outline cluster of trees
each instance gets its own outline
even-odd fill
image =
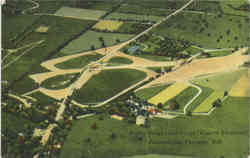
[[[139,42],[143,43],[148,42],[152,43],[155,47],[156,44],[158,47],[153,48],[153,52],[150,44],[146,45],[148,46],[148,50],[150,50],[151,51],[144,50],[137,50],[142,54],[148,54],[160,56],[165,56],[169,57],[173,60],[175,59],[186,58],[190,56],[187,54],[182,53],[186,48],[190,47],[191,43],[182,39],[177,40],[166,37],[162,37],[163,39],[160,38],[153,35],[148,34],[141,37],[138,41]]]

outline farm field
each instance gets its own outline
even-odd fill
[[[214,76],[205,78],[194,82],[203,86],[207,86],[213,89],[214,91],[210,96],[201,103],[198,107],[194,109],[194,112],[207,112],[212,108],[212,104],[215,100],[219,98],[222,99],[224,95],[225,92],[228,92],[230,96],[230,93],[229,93],[234,85],[238,82],[240,78],[246,74],[246,70],[241,70],[232,72],[228,72],[219,74],[215,74]],[[236,93],[238,92],[237,90]]]
[[[15,16],[5,15],[7,16],[2,16],[2,46],[4,49],[11,48],[15,48],[16,46],[13,42],[17,37],[22,35],[25,30],[29,29],[36,20],[39,19],[39,16],[27,15],[19,15]]]
[[[51,1],[35,0],[39,3],[40,7],[34,10],[30,11],[30,13],[44,13],[53,14],[61,8],[64,7],[69,7],[83,9],[104,10],[102,11],[111,11],[113,7],[116,7],[121,2],[118,0],[113,0],[97,1],[93,1],[91,0],[86,3],[82,3],[82,1],[68,1],[62,0],[54,2],[55,1]]]
[[[2,38],[3,42],[1,70],[2,78],[1,106],[2,116],[2,156],[13,158],[49,158],[152,158],[244,158],[249,156],[249,110],[250,90],[248,86],[249,50],[250,7],[249,0],[229,0],[225,1],[209,0],[61,0],[54,1],[36,0],[6,0],[2,6]]]
[[[161,85],[163,86],[159,86],[148,88],[142,89],[136,92],[135,95],[140,98],[144,100],[147,100],[153,97],[165,89],[171,85]]]
[[[248,79],[247,75],[242,75],[242,76],[233,86],[229,93],[229,95],[237,97],[244,97],[248,96]]]
[[[76,101],[83,104],[86,103],[95,103],[107,100],[108,99],[117,94],[123,90],[142,80],[146,77],[146,73],[135,70],[129,69],[119,69],[117,70],[108,70],[102,71],[93,78],[92,78],[80,89],[75,91],[75,92],[72,97]],[[110,76],[111,75],[114,77],[110,78]]]
[[[202,91],[200,95],[187,107],[187,111],[192,112],[204,102],[207,98],[211,96],[212,93],[213,95],[214,90],[211,88],[205,87],[200,85],[196,85],[200,87]]]
[[[55,15],[59,16],[75,18],[80,19],[93,20],[97,20],[101,18],[101,17],[105,15],[106,12],[105,11],[95,10],[85,9],[73,8],[67,7],[63,7],[59,9],[55,14]]]
[[[156,22],[162,19],[163,17],[158,16],[146,15],[132,14],[128,14],[116,12],[114,12],[110,14],[103,19],[108,20],[117,20],[132,21],[136,21],[151,22]]]
[[[103,21],[100,21],[95,25],[92,27],[95,29],[103,31],[103,30],[112,31],[110,32],[118,30],[121,26],[122,24],[123,26],[123,22],[117,21],[105,20],[101,20]]]
[[[166,102],[170,99],[174,97],[180,93],[182,91],[189,86],[187,83],[177,83],[179,82],[175,83],[170,86],[164,90],[154,96],[148,100],[148,102],[153,104],[156,105],[160,103],[164,104]]]
[[[184,39],[194,43],[199,46],[206,48],[232,48],[244,46],[248,45],[249,38],[245,32],[248,32],[248,21],[245,17],[241,17],[230,15],[222,15],[221,17],[216,15],[206,15],[191,13],[182,13],[172,18],[166,23],[164,23],[157,27],[151,32],[158,34],[162,36],[166,36],[170,38],[179,39]]]
[[[220,4],[221,7],[224,13],[229,14],[237,15],[242,16],[246,16],[246,18],[249,14],[249,1],[245,0],[240,0],[236,1],[232,0],[228,0],[228,1],[221,3]]]
[[[176,101],[179,106],[178,109],[174,110],[180,112],[184,112],[184,108],[187,103],[193,98],[194,98],[197,93],[198,93],[198,89],[197,89],[193,87],[188,87],[186,88],[173,98],[169,100],[165,103],[165,106],[171,103],[171,102],[175,102]]]
[[[21,90],[22,93],[26,92],[32,88],[32,82],[29,83],[24,81],[30,80],[27,75],[30,74],[40,72],[44,72],[44,68],[40,68],[40,63],[45,59],[50,58],[57,53],[59,49],[69,41],[76,35],[80,33],[90,26],[93,25],[93,21],[87,21],[72,19],[65,19],[61,17],[44,16],[40,17],[38,22],[31,26],[29,30],[27,30],[14,41],[18,48],[26,45],[36,41],[43,40],[44,42],[31,50],[19,58],[9,66],[2,71],[3,74],[6,74],[6,76],[12,85],[9,86],[22,89],[28,89],[25,91]],[[34,32],[31,30],[35,30],[41,26],[41,25],[50,27],[47,33],[42,33]],[[73,30],[69,29],[73,25],[75,26]],[[16,86],[20,84],[23,85],[29,84],[26,86]]]
[[[117,12],[130,14],[145,15],[161,16],[165,16],[169,15],[171,11],[167,9],[161,8],[144,7],[142,3],[136,4],[130,4],[125,2],[125,3],[120,6],[116,11]]]
[[[90,54],[92,55],[87,55],[81,56],[77,58],[71,59],[70,60],[54,65],[58,68],[63,69],[72,69],[81,68],[85,66],[89,63],[93,61],[95,61],[101,58],[102,57],[104,56],[100,54]]]
[[[102,43],[99,38],[103,38],[104,42],[106,46],[111,46],[117,44],[117,39],[119,39],[121,43],[122,42],[127,40],[134,36],[135,35],[128,34],[110,33],[105,33],[90,31],[88,31],[70,43],[63,49],[61,50],[60,54],[67,55],[69,55],[84,51],[91,50],[91,47],[93,47],[96,49],[100,48],[102,47]]]
[[[90,153],[93,158],[97,158],[105,156],[112,157],[122,157],[132,155],[138,155],[150,153],[188,155],[192,156],[193,155],[203,157],[219,157],[222,155],[231,158],[235,158],[235,155],[246,155],[248,150],[247,146],[248,142],[248,127],[247,129],[248,121],[248,98],[229,97],[224,103],[222,107],[207,117],[196,117],[195,119],[186,117],[171,120],[161,119],[156,119],[150,120],[150,128],[141,128],[133,124],[128,123],[125,121],[120,121],[112,119],[108,116],[105,116],[104,120],[99,120],[97,116],[84,119],[73,122],[73,127],[66,140],[65,144],[62,149],[61,156],[62,158],[71,157],[88,157]],[[230,131],[241,132],[241,134],[236,134],[232,135],[228,134],[220,135],[222,134],[203,134],[201,139],[208,143],[199,144],[200,137],[186,133],[174,135],[170,135],[172,131],[175,133],[180,130],[183,131],[184,128],[186,132],[191,132],[195,130],[205,131],[210,133],[215,132],[221,132],[226,129],[230,129]],[[179,143],[158,143],[166,139],[170,142],[181,142]],[[96,122],[97,128],[96,130],[91,129],[92,124]],[[189,144],[183,142],[191,140],[196,143]],[[111,136],[114,132],[116,136],[113,140]],[[165,133],[163,134],[154,134],[153,131],[158,131],[155,133]],[[197,150],[191,150],[194,146]],[[90,142],[86,141],[90,137]],[[91,153],[87,152],[88,149]],[[169,133],[169,135],[164,134]]]

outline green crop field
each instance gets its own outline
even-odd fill
[[[183,39],[205,48],[232,48],[245,46],[249,46],[249,38],[247,32],[249,32],[249,23],[246,17],[236,16],[223,14],[219,15],[215,14],[205,14],[185,13],[181,13],[169,19],[167,22],[163,23],[154,29],[152,32],[162,36],[166,36],[170,38],[179,39]]]
[[[68,55],[78,53],[82,51],[92,50],[91,49],[92,46],[95,49],[101,48],[102,47],[102,43],[99,38],[103,38],[104,42],[106,46],[111,46],[117,44],[118,44],[117,39],[121,40],[118,42],[122,42],[127,40],[134,36],[134,35],[129,34],[111,33],[104,33],[100,32],[88,31],[70,43],[59,53],[62,55]]]
[[[134,6],[142,6],[140,7],[148,9],[151,8],[156,8],[161,10],[162,9],[176,9],[180,8],[189,1],[187,0],[176,1],[166,0],[153,0],[155,1],[149,0],[142,0],[138,1],[132,0],[127,0],[126,3]]]
[[[22,36],[20,35],[33,24],[36,20],[40,18],[39,16],[27,15],[18,15],[14,16],[6,15],[3,14],[2,19],[2,47],[5,48],[14,48],[16,47],[14,43],[13,42],[18,36]]]
[[[63,75],[59,75],[55,77],[50,78],[46,80],[43,82],[42,82],[41,86],[48,89],[63,89],[68,87],[76,80],[79,75],[79,73],[75,74],[71,74]]]
[[[91,0],[85,3],[82,3],[82,1],[69,1],[65,0],[51,1],[37,0],[40,6],[40,7],[36,9],[31,11],[33,13],[48,13],[53,14],[57,11],[62,7],[69,7],[83,9],[104,10],[102,11],[111,11],[113,7],[115,7],[120,4],[120,1],[118,0],[113,0],[97,1],[93,1]]]
[[[112,58],[107,62],[112,63],[125,64],[130,64],[134,62],[130,60],[130,59],[122,57],[114,57]]]
[[[60,16],[76,18],[81,19],[92,20],[96,20],[100,19],[104,14],[105,16],[106,11],[97,10],[85,9],[73,8],[67,7],[63,7],[59,9],[55,14],[55,15]]]
[[[229,97],[223,104],[221,108],[219,108],[209,116],[183,117],[169,120],[165,119],[157,119],[149,120],[149,127],[147,128],[137,126],[126,121],[120,121],[112,119],[107,115],[103,120],[98,120],[99,116],[95,116],[73,122],[73,127],[71,132],[70,132],[62,149],[60,157],[64,158],[71,157],[78,158],[91,156],[92,158],[109,157],[115,157],[117,158],[126,156],[147,154],[147,153],[179,155],[185,155],[201,157],[219,157],[236,158],[245,157],[248,153],[248,98]],[[92,129],[91,127],[95,122],[97,126],[96,130]],[[204,134],[199,135],[194,131],[200,131]],[[112,133],[114,133],[115,137],[111,137]]]
[[[166,16],[170,14],[170,11],[166,9],[162,8],[157,8],[147,7],[147,8],[143,6],[142,5],[141,7],[142,3],[137,4],[133,4],[125,3],[121,5],[116,11],[116,12],[132,14],[146,15],[161,16]]]
[[[146,73],[135,70],[129,69],[118,69],[116,70],[106,70],[101,72],[94,77],[89,80],[81,89],[75,91],[73,95],[73,99],[80,103],[84,104],[85,103],[89,103],[93,102],[94,103],[104,101],[119,93],[120,92],[125,89],[140,81],[146,77]]]
[[[147,100],[158,94],[160,92],[170,86],[171,85],[163,85],[161,86],[157,86],[155,87],[142,89],[136,92],[135,95],[140,98],[144,100]]]
[[[90,54],[92,55],[86,55],[75,58],[69,60],[55,65],[57,67],[61,69],[72,69],[81,68],[85,66],[89,63],[93,61],[95,61],[101,58],[102,57],[104,56],[100,54],[92,54],[94,55]]]
[[[117,20],[132,21],[146,21],[155,22],[160,20],[164,18],[159,16],[146,15],[132,14],[122,13],[116,12],[114,12],[105,17],[105,20]]]
[[[152,25],[147,24],[135,23],[131,22],[133,23],[128,22],[124,22],[119,28],[117,31],[123,33],[138,34],[144,31]]]
[[[211,88],[217,91],[223,91],[221,92],[228,91],[229,91],[236,82],[242,75],[247,73],[247,71],[246,69],[242,69],[242,70],[235,71],[222,73],[214,74],[213,76],[209,77],[209,76],[205,78],[199,79],[194,80],[193,82],[197,84]]]
[[[183,112],[185,105],[198,93],[198,90],[196,88],[192,87],[189,87],[183,90],[183,91],[173,98],[171,99],[166,103],[164,104],[169,105],[167,104],[173,101],[176,101],[178,103],[179,107],[177,110],[178,111]]]
[[[187,111],[192,111],[198,106],[205,100],[206,100],[206,98],[210,96],[214,91],[212,88],[209,88],[204,86],[198,85],[202,90],[201,94],[187,107]]]
[[[241,16],[245,16],[245,17],[249,16],[249,1],[247,0],[236,0],[238,1],[232,0],[228,0],[226,1],[222,1],[221,0],[220,5],[224,13],[228,14],[232,14]]]
[[[247,73],[246,69],[236,71],[223,73],[215,74],[213,76],[201,79],[195,80],[194,83],[207,87],[212,88],[214,91],[209,97],[202,101],[204,101],[205,102],[201,102],[199,106],[195,111],[197,112],[199,111],[203,112],[207,112],[212,107],[212,103],[217,99],[222,99],[223,95],[224,97],[224,92],[229,92],[234,84],[239,80],[241,76]]]

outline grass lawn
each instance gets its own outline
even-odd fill
[[[104,56],[100,54],[94,54],[92,55],[87,55],[81,56],[77,58],[74,58],[70,60],[57,64],[55,66],[61,69],[72,69],[81,68],[83,67],[92,61],[95,61],[101,58],[102,57]]]
[[[148,88],[142,89],[136,92],[135,95],[140,98],[144,100],[147,100],[158,94],[160,92],[170,86],[171,85],[161,85],[163,86],[159,86]]]
[[[134,56],[143,58],[154,61],[170,61],[170,58],[165,56],[161,56],[151,55],[134,55]]]
[[[210,15],[190,13],[181,13],[171,18],[166,22],[153,29],[152,32],[160,35],[175,39],[183,39],[191,42],[199,46],[206,48],[231,48],[245,46],[249,45],[249,36],[244,32],[249,32],[249,22],[247,22],[245,17],[229,15],[222,14],[220,18],[218,15]]]
[[[108,99],[117,94],[123,90],[144,79],[147,75],[145,73],[140,71],[129,69],[121,69],[117,70],[108,70],[102,71],[98,74],[90,79],[81,89],[75,91],[73,95],[73,99],[80,103],[84,104],[85,103],[89,103],[93,102],[94,103],[104,101]]]
[[[104,41],[106,46],[111,46],[117,44],[117,41],[115,40],[119,39],[121,43],[122,42],[127,40],[134,36],[134,35],[129,34],[111,33],[104,33],[100,32],[88,31],[67,45],[60,53],[64,55],[68,55],[78,53],[78,52],[90,50],[92,46],[96,49],[101,48],[102,46],[102,44],[99,38],[102,37]]]
[[[76,80],[79,75],[79,73],[75,73],[77,74],[72,74],[60,75],[48,79],[43,82],[42,81],[41,87],[43,87],[49,89],[63,89],[68,87]]]
[[[169,102],[170,104],[170,102],[175,100],[178,103],[179,107],[177,110],[178,111],[183,112],[185,105],[198,93],[198,90],[196,88],[192,87],[189,87],[185,89],[176,96],[168,101],[166,104],[167,106]]]
[[[159,16],[146,15],[132,14],[122,13],[116,12],[114,12],[110,14],[103,19],[108,20],[117,20],[132,21],[146,21],[155,22],[160,20],[164,18]]]
[[[130,60],[130,59],[122,57],[114,57],[112,58],[107,62],[112,63],[126,64],[131,64],[134,62]]]
[[[128,156],[148,154],[175,155],[187,155],[193,157],[214,157],[218,158],[223,156],[229,158],[238,158],[245,157],[248,153],[248,130],[248,104],[249,98],[245,98],[229,97],[223,104],[221,108],[216,109],[216,111],[209,116],[181,117],[169,120],[167,119],[157,119],[149,120],[149,127],[147,128],[137,126],[126,121],[120,121],[113,119],[108,116],[104,117],[104,120],[98,120],[99,116],[95,116],[73,122],[73,126],[72,130],[67,137],[61,152],[61,158],[66,158],[71,157],[78,158],[82,157],[103,158],[109,158],[113,157],[118,158]],[[94,131],[91,127],[95,122],[98,128]],[[112,133],[114,133],[115,137],[111,138]]]
[[[59,9],[55,14],[55,15],[60,16],[76,18],[80,19],[93,20],[97,20],[103,16],[104,14],[105,16],[106,11],[97,10],[85,9],[73,8],[67,7],[63,7]]]

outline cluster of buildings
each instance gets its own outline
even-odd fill
[[[148,117],[152,117],[152,116],[157,114],[160,113],[160,112],[155,105],[151,104],[146,101],[143,101],[135,99],[132,97],[129,98],[129,99],[125,101],[125,105],[129,108],[131,113],[133,113],[136,117],[136,124],[139,125],[143,125],[145,124]]]

